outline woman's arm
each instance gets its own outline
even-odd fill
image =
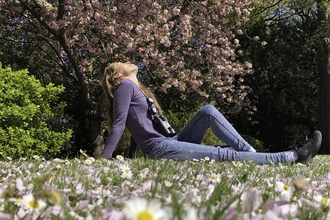
[[[107,158],[111,158],[114,151],[125,129],[127,117],[132,97],[133,93],[133,86],[131,80],[123,80],[118,86],[114,92],[113,109],[113,123],[109,134],[103,151],[101,156]]]

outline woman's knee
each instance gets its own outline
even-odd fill
[[[215,111],[218,111],[213,105],[209,104],[204,106],[199,110],[204,113],[209,114]]]

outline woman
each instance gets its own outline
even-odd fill
[[[175,137],[167,137],[162,133],[157,124],[153,122],[154,116],[149,105],[157,108],[159,116],[163,113],[153,94],[140,83],[137,78],[138,68],[135,64],[127,63],[115,63],[109,64],[105,70],[103,78],[101,83],[108,103],[107,110],[107,117],[111,129],[102,154],[102,158],[111,158],[114,150],[124,131],[125,127],[129,130],[134,139],[144,154],[151,158],[162,158],[182,160],[208,158],[220,161],[254,161],[259,164],[300,162],[305,163],[311,163],[320,148],[322,137],[320,131],[314,131],[309,140],[305,145],[300,148],[283,152],[275,153],[257,153],[255,149],[243,139],[220,112],[213,105],[207,105],[203,107],[198,111],[184,128]],[[210,146],[205,146],[200,144],[205,133],[209,127],[217,137],[235,150],[225,148]],[[148,97],[154,100],[153,104],[148,104]]]

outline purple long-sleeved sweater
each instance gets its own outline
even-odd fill
[[[137,144],[144,153],[148,152],[148,149],[160,141],[167,139],[152,122],[152,116],[147,101],[147,97],[134,82],[128,79],[123,79],[114,92],[113,109],[113,123],[105,145],[105,147],[102,153],[102,157],[111,158],[114,151],[126,127],[134,138]]]

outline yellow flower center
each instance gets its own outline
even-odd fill
[[[211,178],[211,179],[215,180],[217,178],[216,175],[212,175]]]
[[[60,197],[59,193],[55,192],[52,192],[53,199],[57,202],[59,202],[60,201]]]
[[[126,168],[125,171],[125,173],[129,173],[130,171],[130,169]]]
[[[234,162],[234,165],[237,167],[242,167],[244,165],[242,163],[238,162]]]
[[[321,203],[328,205],[329,204],[329,200],[326,198],[322,198],[321,201]]]
[[[137,219],[140,220],[152,220],[154,219],[152,214],[148,211],[142,211],[138,213]]]
[[[284,185],[283,189],[284,187],[284,190],[287,190],[285,191],[289,190],[289,185],[285,184],[287,185]]]
[[[35,208],[37,209],[40,208],[40,204],[34,200],[30,200],[32,201],[28,201],[30,202],[27,204],[31,205],[29,206]]]

